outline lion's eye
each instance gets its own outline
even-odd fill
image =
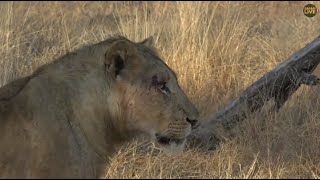
[[[168,87],[166,86],[166,82],[162,81],[159,81],[157,76],[155,75],[153,76],[152,77],[152,86],[153,86],[159,89],[163,94],[168,95],[169,95],[170,91]]]
[[[168,87],[167,87],[165,83],[162,83],[160,86],[160,88],[161,92],[167,95],[171,92],[170,91]]]

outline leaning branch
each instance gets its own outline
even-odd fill
[[[218,128],[227,131],[234,127],[239,122],[247,118],[249,115],[258,110],[269,100],[273,98],[275,102],[273,109],[278,111],[293,93],[299,88],[301,84],[310,85],[314,85],[318,84],[319,80],[315,75],[312,75],[312,73],[318,65],[320,61],[320,36],[292,55],[289,59],[275,67],[272,71],[268,72],[242,92],[239,96],[221,111],[217,113],[210,114],[206,121],[200,125],[200,127],[190,136],[190,140],[197,144],[212,144],[213,132]]]

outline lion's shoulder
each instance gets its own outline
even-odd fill
[[[8,83],[7,84],[0,88],[0,102],[9,100],[17,95],[25,86],[29,81],[30,80],[30,76],[26,76],[28,77],[22,77],[18,79],[12,81]]]

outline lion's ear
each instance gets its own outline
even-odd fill
[[[153,36],[151,36],[147,38],[140,43],[142,44],[149,47],[153,47],[154,45],[154,40]]]
[[[105,67],[106,71],[110,73],[112,76],[116,78],[117,76],[121,75],[124,70],[128,64],[128,58],[131,57],[131,59],[135,53],[136,55],[136,50],[134,46],[129,42],[123,40],[119,40],[110,45],[105,54]]]

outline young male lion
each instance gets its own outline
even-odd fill
[[[198,111],[188,99],[179,86],[174,72],[161,60],[153,47],[151,37],[137,43],[122,37],[113,37],[97,44],[81,48],[37,69],[32,75],[11,82],[0,89],[0,178],[97,178],[101,177],[108,161],[116,151],[116,147],[132,139],[143,135],[148,137],[162,147],[171,150],[183,149],[186,138],[190,133],[192,128],[196,128],[199,124],[197,121]]]

